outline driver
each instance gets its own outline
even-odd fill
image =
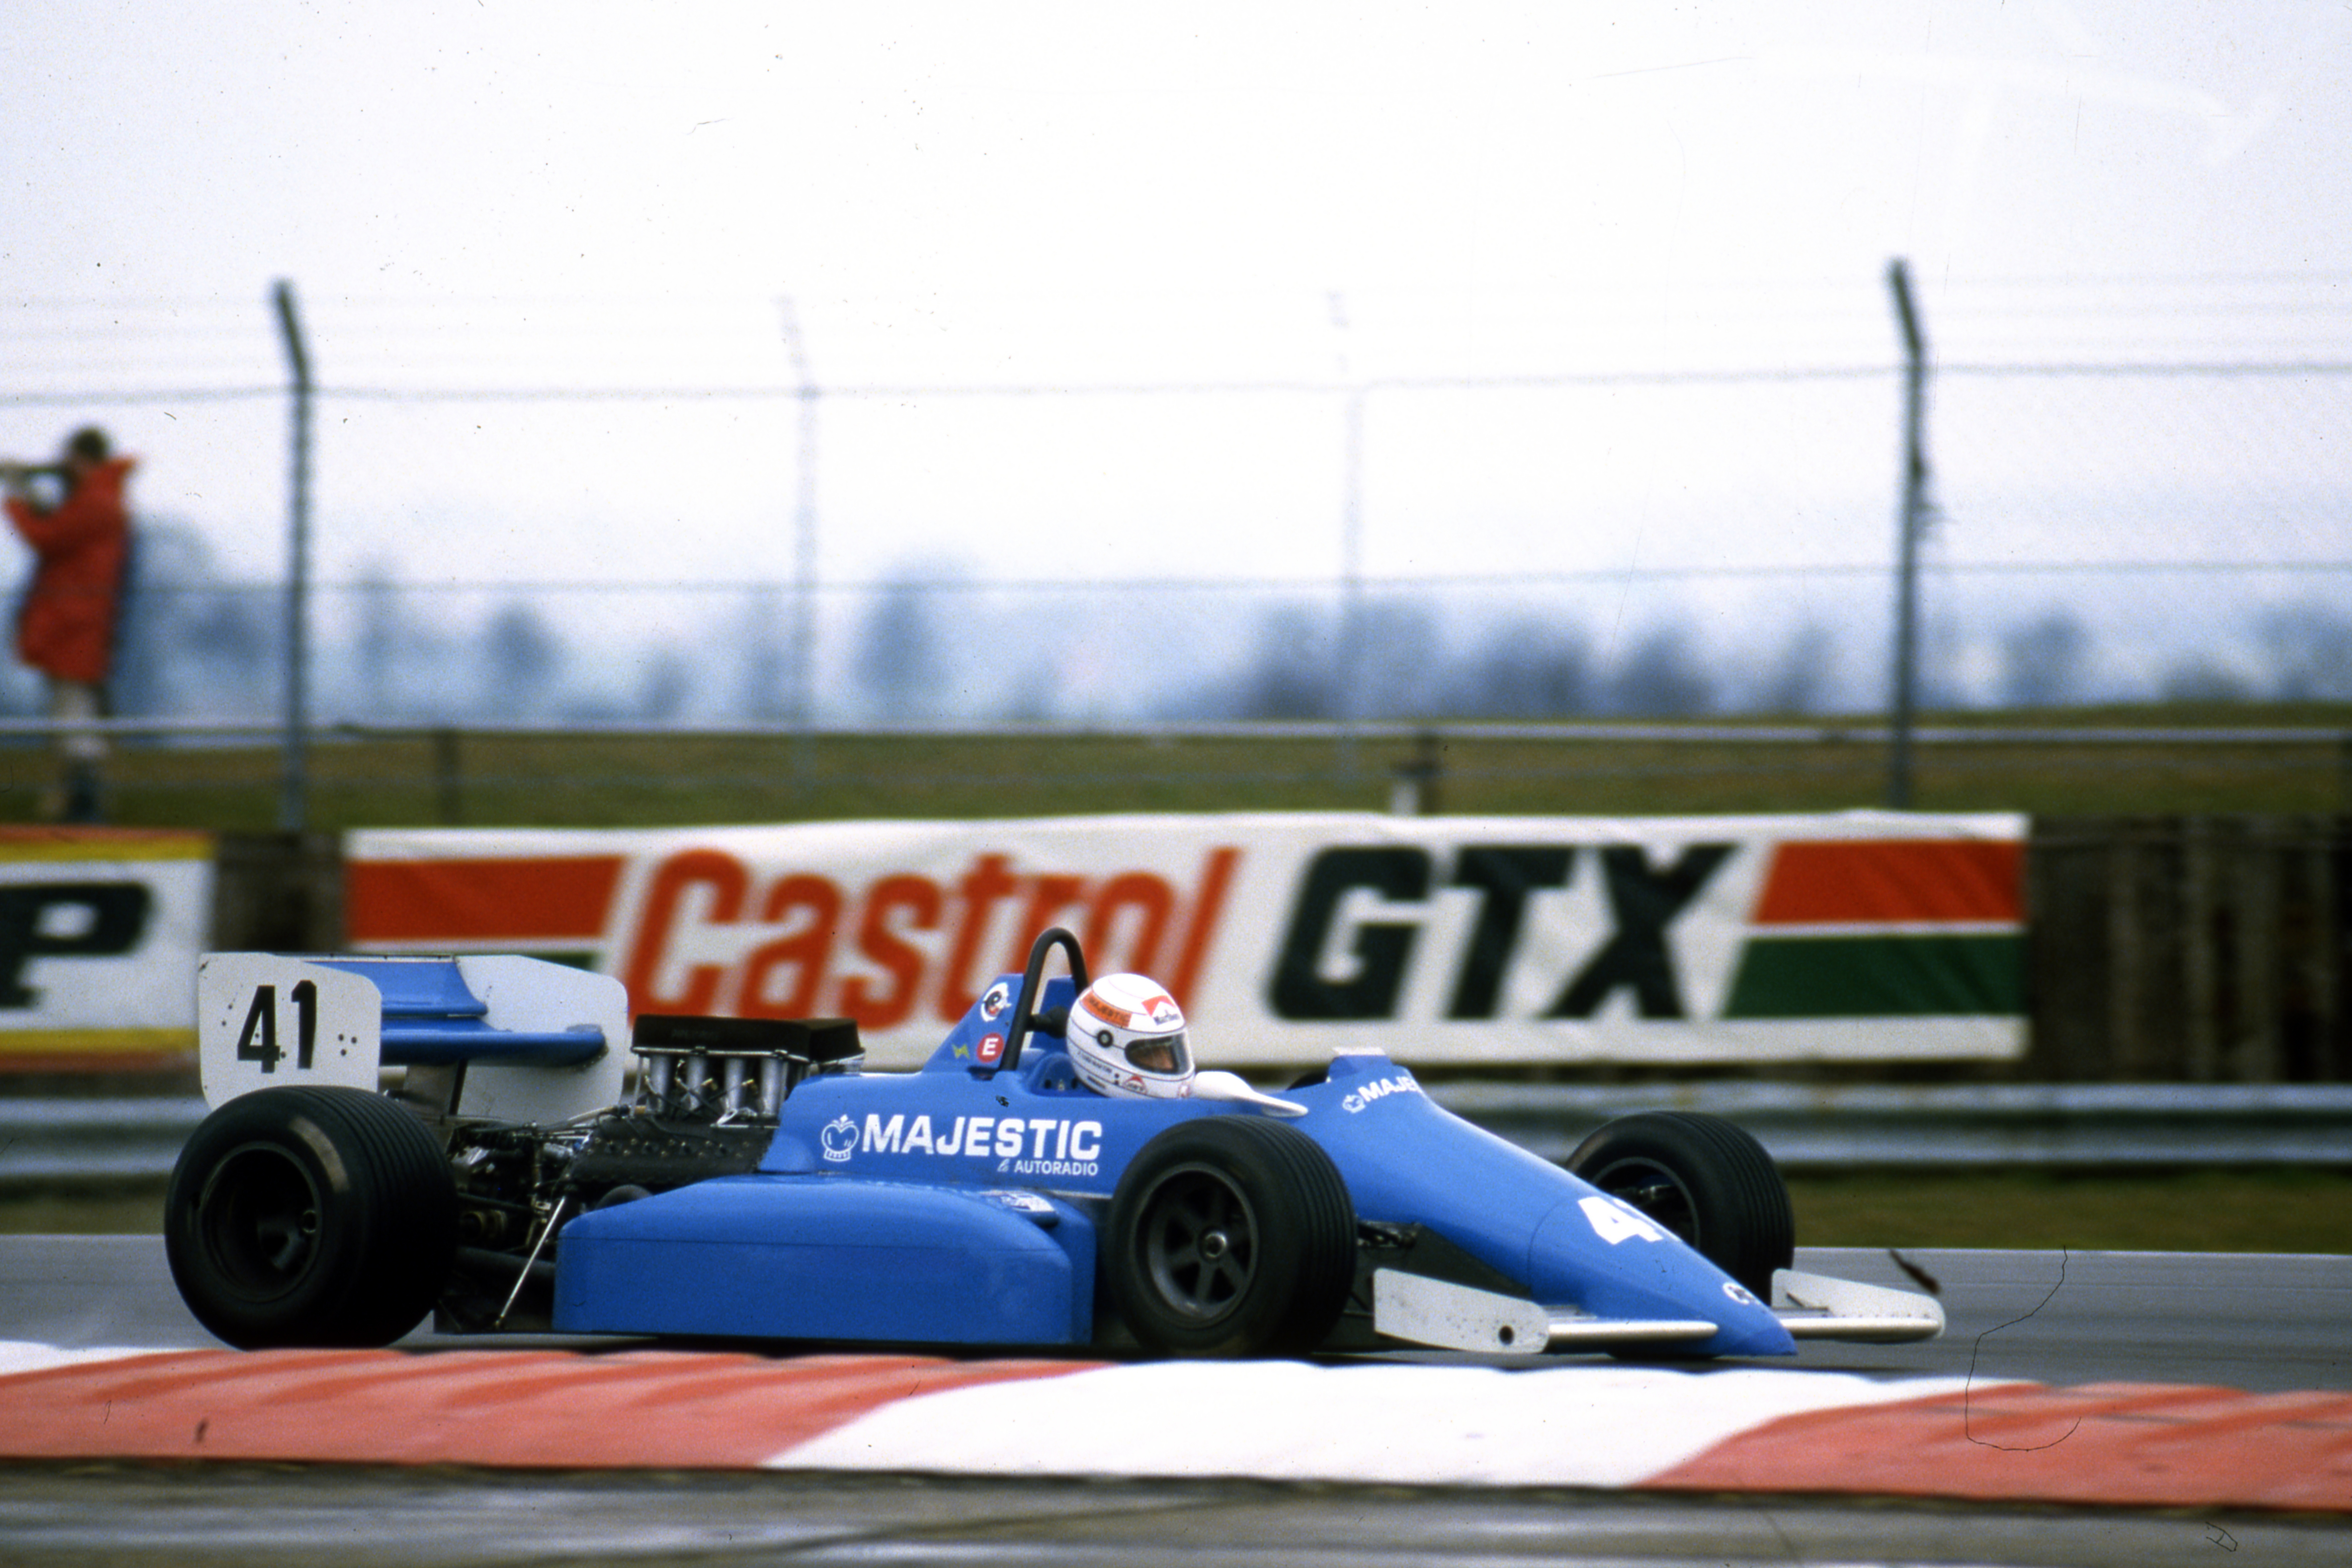
[[[1184,1099],[1192,1096],[1195,1068],[1186,1038],[1184,1015],[1167,990],[1145,976],[1118,973],[1097,979],[1079,995],[1071,1009],[1064,1040],[1075,1069],[1087,1085],[1100,1094],[1155,1099]]]

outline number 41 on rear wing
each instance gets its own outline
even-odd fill
[[[434,957],[294,956],[256,952],[204,954],[196,976],[200,1078],[205,1100],[213,1106],[272,1085],[298,1082],[377,1090],[387,1068],[407,1068],[412,1089],[430,1082],[436,1110],[448,1115],[548,1124],[602,1110],[621,1097],[629,1026],[625,989],[615,978],[515,954]]]

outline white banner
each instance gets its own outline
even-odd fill
[[[1034,932],[1056,924],[1078,933],[1095,972],[1143,971],[1176,994],[1208,1065],[1311,1064],[1342,1045],[1377,1047],[1412,1063],[1735,1062],[2016,1057],[2023,1052],[2022,816],[1860,814],[1654,819],[1410,817],[1352,814],[1123,816],[969,822],[884,822],[660,831],[424,830],[353,833],[347,842],[347,906],[354,946],[382,952],[510,951],[561,955],[624,979],[636,1012],[856,1018],[876,1066],[919,1062],[997,973],[1019,969]]]
[[[62,1065],[105,1057],[134,1057],[194,1048],[193,974],[209,925],[214,840],[192,832],[18,827],[0,830],[0,1058],[17,1068],[54,1058]]]

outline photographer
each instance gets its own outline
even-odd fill
[[[43,795],[41,815],[49,821],[96,822],[102,818],[100,770],[108,750],[102,731],[81,726],[103,717],[117,617],[131,542],[124,491],[134,460],[113,456],[105,432],[91,426],[74,433],[56,465],[0,464],[8,519],[37,557],[19,610],[16,645],[22,660],[48,679],[50,716],[67,726],[56,731],[61,771],[58,784]]]

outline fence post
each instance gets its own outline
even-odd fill
[[[797,782],[804,785],[813,779],[815,712],[816,598],[818,524],[815,472],[820,389],[813,375],[793,300],[787,296],[780,300],[783,339],[796,383],[796,432],[794,527],[794,611],[790,674],[790,706],[794,734],[793,765]]]
[[[290,447],[289,518],[289,574],[285,605],[287,661],[278,829],[299,834],[307,828],[308,631],[310,436],[312,384],[310,367],[290,281],[280,279],[275,285],[274,300],[290,374]]]
[[[1342,786],[1351,786],[1357,780],[1363,698],[1365,627],[1362,605],[1361,474],[1363,457],[1364,393],[1360,385],[1347,394],[1344,409],[1342,516],[1341,520],[1342,596],[1337,642],[1333,698],[1339,724],[1339,778]]]
[[[436,729],[431,737],[439,817],[442,826],[462,826],[463,818],[461,733],[456,727],[444,725]]]
[[[1361,476],[1365,388],[1351,369],[1350,324],[1344,295],[1335,289],[1326,295],[1328,320],[1333,331],[1338,372],[1345,391],[1342,404],[1341,500],[1339,524],[1340,592],[1330,675],[1330,711],[1338,725],[1334,761],[1335,784],[1344,789],[1353,786],[1358,777],[1361,683]]]
[[[1916,697],[1916,658],[1917,545],[1924,521],[1927,471],[1924,436],[1924,406],[1926,385],[1926,342],[1911,291],[1906,262],[1899,257],[1889,263],[1888,278],[1906,354],[1904,472],[1898,526],[1898,560],[1893,652],[1892,731],[1886,803],[1891,809],[1908,809],[1912,802],[1912,741]]]

